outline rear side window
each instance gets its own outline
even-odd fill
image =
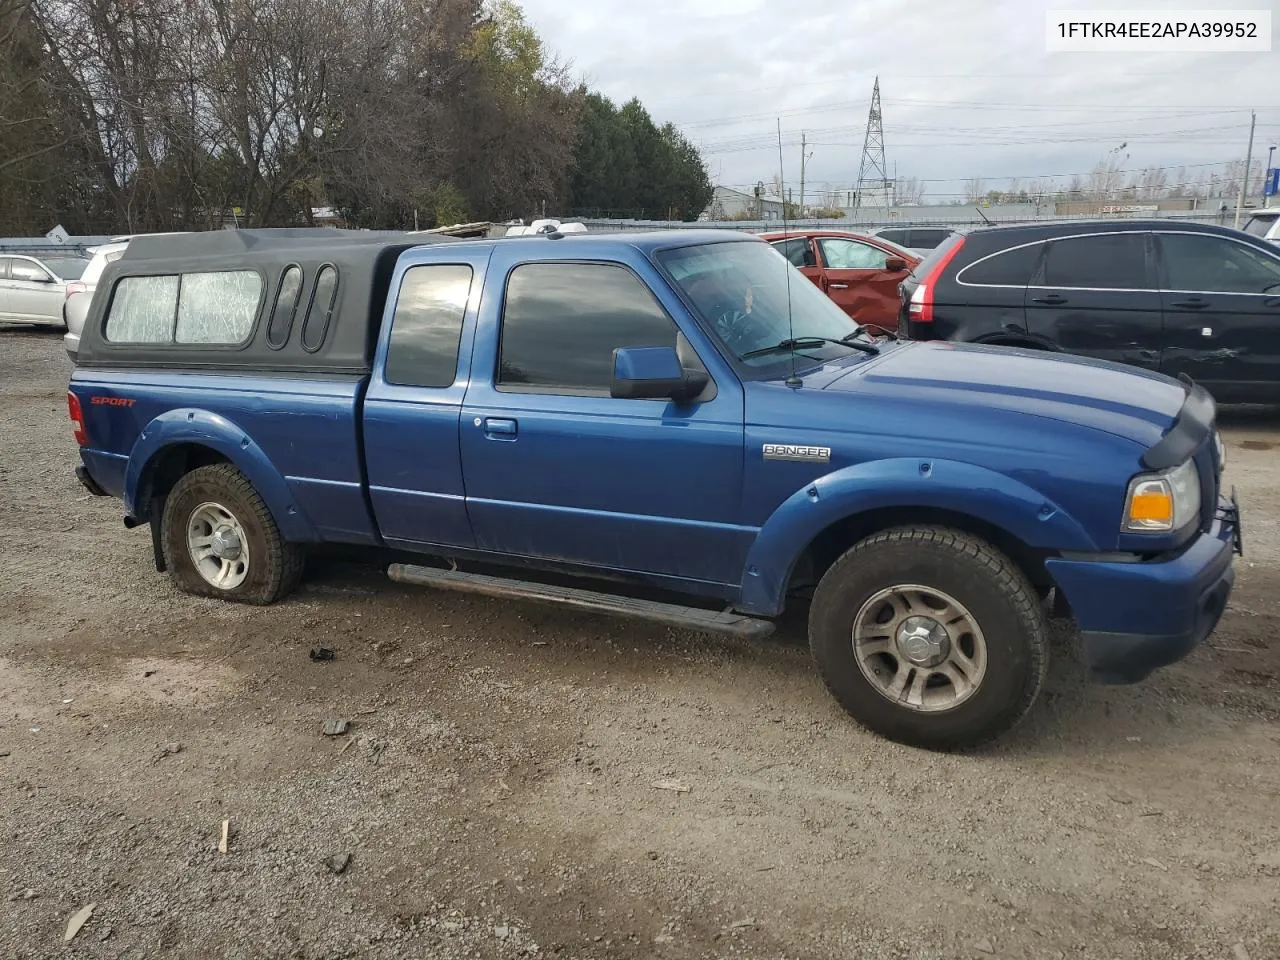
[[[502,325],[498,378],[499,387],[511,391],[609,395],[613,369],[613,350],[624,347],[677,346],[677,328],[648,289],[635,275],[622,266],[595,263],[531,263],[517,266],[509,276]]]
[[[317,273],[311,299],[302,329],[301,340],[303,348],[309,352],[315,352],[323,345],[335,304],[338,290],[338,271],[332,264],[325,264]]]
[[[252,270],[185,274],[181,277],[175,335],[176,342],[190,344],[239,344],[248,339],[257,316],[263,285],[261,276]]]
[[[173,276],[143,276],[122,278],[116,285],[105,327],[106,340],[118,343],[172,343],[180,277]]]
[[[881,238],[903,246],[911,247],[912,232],[908,230],[887,230],[876,234]]]
[[[472,268],[466,265],[434,264],[414,267],[406,271],[398,295],[393,319],[386,364],[386,378],[389,383],[425,387],[447,387],[453,384],[456,376],[461,332],[473,277]]]
[[[1006,286],[1024,287],[1029,284],[1037,266],[1044,247],[1043,242],[1013,248],[980,260],[962,270],[957,277],[958,282],[971,285]]]
[[[105,326],[105,337],[109,342],[149,344],[183,343],[221,345],[239,345],[248,339],[258,312],[262,289],[262,279],[255,271],[228,271],[179,275],[123,277],[115,286]]]
[[[267,330],[267,345],[274,349],[281,349],[288,340],[296,314],[302,286],[302,269],[297,265],[291,265],[286,268],[281,277]]]
[[[1145,245],[1145,235],[1139,233],[1119,234],[1101,234],[1050,241],[1045,259],[1043,285],[1047,287],[1112,289],[1151,289],[1147,275]]]

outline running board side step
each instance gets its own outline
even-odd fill
[[[396,563],[389,566],[388,575],[392,581],[500,598],[548,602],[630,618],[646,620],[695,631],[721,633],[755,639],[771,635],[775,629],[774,622],[726,611],[720,612],[577,589],[409,564]]]

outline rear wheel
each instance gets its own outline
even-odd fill
[[[1004,555],[982,539],[952,530],[924,527],[883,531],[855,545],[830,568],[819,583],[810,612],[810,645],[825,684],[847,712],[869,729],[896,741],[933,749],[973,746],[1002,735],[1016,724],[1032,705],[1044,680],[1048,661],[1047,630],[1043,607],[1027,577]]]
[[[303,547],[284,541],[267,507],[246,477],[231,464],[218,464],[196,468],[179,479],[165,500],[161,530],[161,540],[165,563],[176,586],[185,592],[252,604],[270,604],[295,589],[301,577],[304,559]]]

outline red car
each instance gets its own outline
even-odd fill
[[[921,261],[919,257],[891,242],[872,236],[837,230],[814,230],[768,233],[761,235],[857,322],[891,331],[896,330],[899,305],[899,285]]]

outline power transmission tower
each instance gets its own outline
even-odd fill
[[[855,212],[865,206],[882,207],[887,219],[890,202],[891,181],[887,174],[883,130],[880,90],[877,75],[874,85],[855,195]]]

